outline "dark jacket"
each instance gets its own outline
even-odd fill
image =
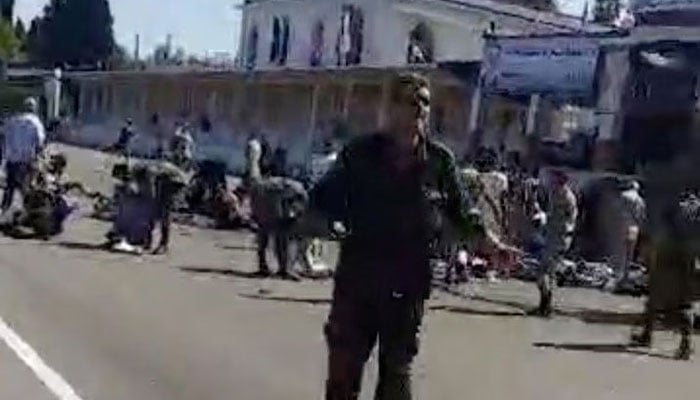
[[[339,263],[336,273],[336,287],[344,287],[354,290],[369,290],[383,292],[400,292],[410,296],[428,296],[431,280],[430,257],[430,242],[437,232],[449,225],[457,230],[462,238],[477,233],[476,225],[466,213],[462,189],[458,177],[454,156],[446,147],[431,140],[425,142],[425,157],[416,159],[411,167],[402,171],[393,166],[399,148],[391,135],[373,134],[356,139],[344,148],[334,166],[313,189],[310,195],[310,207],[326,215],[330,220],[343,222],[348,232],[342,243]]]

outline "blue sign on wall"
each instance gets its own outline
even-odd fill
[[[486,91],[494,93],[505,93],[519,95],[540,93],[570,96],[589,96],[592,92],[597,66],[599,51],[598,43],[590,38],[578,37],[549,37],[545,38],[496,38],[487,40],[484,58],[484,87]]]

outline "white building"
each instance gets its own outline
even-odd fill
[[[213,154],[233,167],[242,165],[243,144],[251,133],[263,133],[272,144],[288,149],[291,162],[305,163],[313,145],[341,130],[355,135],[381,128],[387,117],[388,85],[391,76],[398,71],[419,69],[427,75],[433,88],[433,130],[460,155],[466,152],[481,109],[489,109],[491,113],[501,113],[498,98],[480,107],[477,88],[484,33],[527,34],[598,30],[594,25],[581,23],[579,18],[535,10],[492,0],[247,0],[242,7],[241,37],[238,69],[225,71],[123,71],[70,74],[79,96],[75,113],[82,126],[72,141],[96,145],[111,141],[124,117],[132,117],[141,128],[136,150],[146,152],[153,147],[151,116],[158,114],[162,125],[170,127],[181,118],[196,121],[206,117],[214,128],[204,136],[208,144],[198,146],[211,158]],[[511,118],[513,122],[503,128],[514,148],[524,148],[521,118]],[[443,62],[461,63],[462,71],[458,78]]]
[[[477,61],[482,58],[482,33],[518,34],[565,32],[596,29],[590,25],[582,26],[580,18],[549,12],[540,12],[524,7],[491,0],[246,0],[242,8],[242,20],[239,50],[242,67],[265,70],[282,68],[299,69],[356,65],[367,67],[400,67],[410,62]]]

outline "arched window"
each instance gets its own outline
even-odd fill
[[[338,36],[338,40],[336,45],[337,65],[357,65],[361,63],[363,47],[363,40],[364,18],[362,10],[358,7],[350,5],[345,5],[342,10],[341,17],[341,25]]]
[[[254,68],[257,60],[258,35],[258,31],[257,26],[252,26],[249,36],[248,41],[246,52],[246,67],[250,69]]]
[[[286,64],[290,42],[290,25],[288,16],[282,17],[274,17],[272,27],[272,38],[269,59],[270,63],[277,63],[280,65]]]
[[[271,44],[269,61],[272,63],[277,61],[279,57],[281,48],[280,49],[281,41],[281,26],[280,21],[278,17],[274,17],[272,25],[272,39]]]
[[[311,35],[311,41],[312,47],[310,57],[310,66],[320,66],[323,61],[324,32],[324,25],[322,21],[317,21],[312,30]]]
[[[289,17],[285,16],[282,20],[282,31],[280,55],[279,64],[281,65],[285,65],[287,60],[289,51],[290,43],[290,24]]]
[[[434,55],[434,43],[433,34],[426,24],[420,23],[409,32],[409,42],[407,54],[407,62],[410,64],[419,64],[432,63]]]

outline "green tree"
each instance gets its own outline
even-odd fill
[[[18,40],[20,44],[20,50],[25,54],[27,50],[27,33],[25,25],[21,19],[17,19],[17,21],[14,28],[15,32],[15,36]]]
[[[595,5],[593,9],[593,21],[597,23],[606,24],[612,24],[618,16],[620,12],[621,8],[621,0],[596,0]]]
[[[76,65],[94,65],[109,61],[117,48],[115,42],[113,32],[113,19],[108,0],[52,0],[44,9],[43,16],[31,24],[29,35],[29,48],[33,59],[37,62],[46,66],[51,66],[59,64]]]
[[[26,39],[27,33],[26,28],[23,21],[21,19],[17,19],[17,21],[15,25],[15,36],[21,41],[25,41]]]
[[[128,69],[134,67],[134,61],[127,50],[124,46],[117,45],[112,55],[109,59],[108,64],[110,70],[123,69]]]
[[[16,55],[20,45],[20,41],[16,38],[14,29],[12,25],[6,21],[2,20],[0,23],[0,61],[5,62],[9,61]]]
[[[25,43],[26,51],[32,60],[36,61],[36,56],[38,53],[39,44],[38,43],[38,29],[40,22],[40,18],[36,16],[30,23],[29,29],[26,36]]]

